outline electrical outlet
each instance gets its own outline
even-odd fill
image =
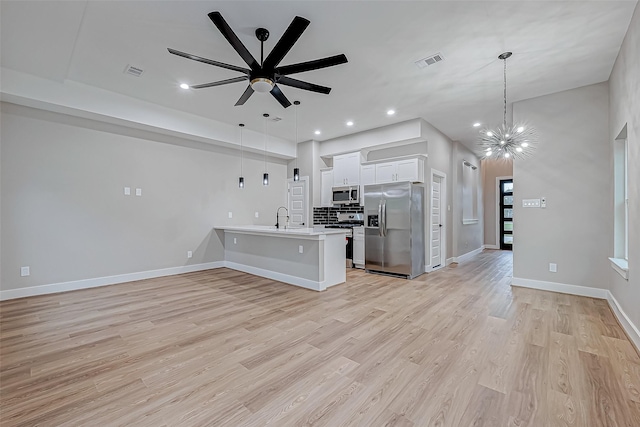
[[[29,276],[30,274],[30,267],[28,266],[23,266],[25,267],[21,267],[20,272],[22,277]]]
[[[255,218],[259,218],[259,212],[256,211],[255,214]]]
[[[187,258],[192,258],[193,254],[192,251],[187,251]]]
[[[140,188],[136,188],[135,191],[135,195],[137,196],[141,196],[142,194],[142,189]]]
[[[128,196],[131,195],[131,188],[129,187],[124,187],[124,195]]]
[[[237,238],[234,237],[233,242],[235,244],[237,244]]]
[[[228,218],[230,218],[230,220],[233,216],[233,214],[230,210],[228,213]]]
[[[299,245],[299,252],[301,255],[304,251],[304,249],[303,245]]]
[[[549,263],[549,271],[551,272],[555,272],[553,273],[557,272],[557,264],[555,263]]]

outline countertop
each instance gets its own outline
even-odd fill
[[[273,226],[247,225],[238,225],[236,226],[216,226],[215,229],[220,229],[225,231],[246,233],[253,234],[257,234],[278,235],[284,237],[288,236],[292,237],[301,236],[321,236],[337,234],[344,234],[349,231],[345,229],[338,229],[324,228],[324,226],[318,226],[311,228],[297,228],[277,229]]]

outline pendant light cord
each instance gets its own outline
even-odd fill
[[[295,137],[296,149],[295,168],[299,167],[298,166],[297,161],[298,157],[297,153],[298,147],[298,103],[295,103]]]
[[[241,154],[241,171],[240,176],[243,176],[243,125],[241,125],[240,128],[240,136]]]
[[[267,163],[266,159],[267,155],[267,143],[268,139],[267,128],[267,120],[268,114],[264,114],[264,133],[265,137],[264,146],[264,166],[265,174],[267,171]]]
[[[504,127],[506,130],[507,122],[507,58],[506,58],[502,61],[504,61],[504,114],[503,121]]]

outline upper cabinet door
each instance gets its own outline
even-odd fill
[[[397,167],[396,170],[396,181],[424,182],[424,163],[422,159],[416,159],[409,159],[396,162]]]
[[[333,181],[335,186],[359,185],[360,179],[360,153],[358,152],[335,156],[334,157],[333,173],[334,177]]]
[[[375,165],[375,175],[376,183],[386,183],[395,181],[396,169],[396,162],[391,162],[389,163],[381,163]]]

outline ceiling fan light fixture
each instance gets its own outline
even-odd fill
[[[274,85],[273,81],[267,78],[256,78],[251,80],[250,84],[252,89],[256,92],[261,93],[265,93],[269,92],[273,89]]]

